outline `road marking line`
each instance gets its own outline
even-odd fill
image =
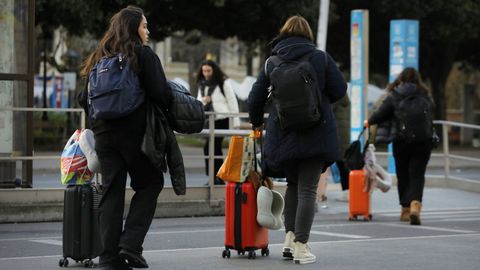
[[[63,245],[62,241],[50,239],[47,239],[43,240],[29,240],[30,242],[34,242],[38,243],[54,245],[61,246]]]
[[[406,228],[419,229],[429,230],[438,231],[450,232],[461,233],[477,233],[477,231],[463,230],[455,229],[443,228],[420,225],[422,226],[407,226],[404,224],[381,223],[378,223],[385,226],[398,227]]]
[[[422,214],[424,212],[436,212],[455,211],[469,211],[467,210],[476,211],[480,211],[480,208],[476,207],[462,207],[460,208],[431,208],[427,209],[423,208],[422,210]],[[373,214],[385,214],[394,213],[399,214],[400,211],[394,210],[381,210],[377,211],[374,211]]]
[[[369,236],[358,235],[348,234],[335,233],[320,231],[311,231],[310,234],[321,235],[331,236],[338,237],[348,238],[359,239],[365,239],[372,238]]]
[[[454,221],[480,221],[480,218],[460,218],[458,219],[454,219]],[[452,219],[442,219],[444,220],[440,220],[443,221],[452,221]]]
[[[446,215],[454,215],[473,214],[480,214],[480,210],[473,210],[469,211],[444,211],[432,212],[428,212],[422,211],[422,216],[427,216]],[[397,213],[389,213],[381,214],[381,216],[397,216],[399,215],[398,211]]]
[[[0,261],[18,260],[29,260],[34,259],[51,258],[61,258],[64,256],[60,254],[59,255],[55,255],[37,256],[19,257],[1,258],[0,257]]]
[[[403,237],[383,238],[372,238],[368,239],[348,240],[337,240],[310,242],[309,243],[310,246],[316,245],[342,243],[368,242],[385,241],[407,240],[424,239],[444,238],[455,237],[466,237],[479,236],[480,238],[480,233],[475,233],[473,234],[458,234],[446,235],[424,236]],[[223,246],[219,246],[215,247],[190,248],[176,249],[154,250],[144,250],[143,253],[162,253],[190,251],[207,250],[220,250],[226,248]],[[19,260],[30,260],[34,259],[62,257],[63,255],[59,254],[57,255],[35,256],[22,257],[18,257],[0,258],[0,261]],[[284,243],[278,243],[276,244],[269,244],[269,247],[282,247]]]
[[[192,233],[200,233],[211,232],[215,232],[224,231],[224,227],[220,229],[200,230],[179,231],[162,231],[148,232],[148,235],[153,235],[170,234],[174,234],[181,233],[179,234]]]
[[[437,219],[446,219],[451,221],[455,221],[459,219],[466,218],[476,218],[480,217],[480,215],[478,214],[467,214],[463,215],[447,215],[429,216],[422,216],[422,219],[434,220]]]
[[[10,238],[0,239],[0,242],[7,241],[29,241],[33,240],[50,239],[62,239],[62,237],[60,236],[52,236],[50,237],[40,237],[22,238]]]

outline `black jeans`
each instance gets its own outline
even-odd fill
[[[118,252],[121,247],[140,254],[143,250],[143,243],[153,218],[157,203],[158,196],[163,187],[164,181],[163,174],[155,168],[147,157],[141,150],[140,146],[143,138],[143,132],[138,130],[130,130],[118,132],[106,132],[95,136],[96,142],[96,149],[102,168],[103,195],[100,204],[100,227],[101,237],[104,249],[100,257],[100,264],[106,264],[111,263],[118,259]],[[123,227],[123,220],[127,172],[129,173],[131,180],[131,187],[135,192],[132,198],[128,214]]]
[[[214,142],[214,155],[217,156],[223,156],[222,145],[224,137],[215,137]],[[229,125],[229,119],[228,118],[224,119],[216,120],[214,124],[216,130],[217,129],[228,129]],[[214,174],[215,176],[223,163],[223,159],[215,159],[214,162]],[[207,156],[209,155],[209,138],[207,138],[204,147],[204,155]],[[206,174],[207,176],[209,175],[208,168],[208,157],[205,161]],[[223,181],[219,181],[215,179],[215,184],[224,184],[224,182]]]
[[[415,143],[399,142],[393,142],[393,154],[395,161],[399,199],[400,205],[403,207],[409,207],[412,200],[422,201],[424,185],[425,183],[425,175],[426,167],[430,158],[432,146],[430,141]]]
[[[284,170],[287,180],[287,189],[285,195],[285,207],[284,211],[285,221],[285,228],[287,232],[291,231],[295,233],[295,241],[304,243],[308,242],[309,236],[315,213],[316,193],[319,180],[324,164],[320,159],[316,158],[297,160],[284,164]]]

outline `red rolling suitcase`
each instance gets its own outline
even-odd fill
[[[69,263],[67,258],[71,258],[75,261],[84,263],[85,267],[93,268],[94,264],[93,259],[101,254],[102,246],[100,241],[99,222],[99,211],[98,209],[101,196],[98,191],[96,186],[92,185],[76,185],[65,188],[64,199],[63,230],[63,257],[59,262],[59,266],[67,267]]]
[[[256,196],[256,192],[251,182],[237,183],[228,182],[226,186],[225,205],[225,249],[222,254],[223,258],[230,258],[230,249],[237,250],[239,255],[248,252],[248,259],[255,259],[256,255],[255,249],[261,249],[261,256],[269,256],[268,241],[268,229],[259,226],[256,219],[257,213]]]
[[[366,176],[364,170],[351,170],[349,177],[349,221],[357,220],[357,216],[363,216],[364,221],[369,221],[373,218],[370,212],[370,193],[366,191]]]

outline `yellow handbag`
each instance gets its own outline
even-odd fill
[[[231,136],[228,152],[226,157],[216,176],[224,181],[235,182],[244,182],[247,178],[249,174],[253,167],[254,155],[255,155],[254,148],[255,139],[256,133],[252,132],[248,137],[236,136]]]

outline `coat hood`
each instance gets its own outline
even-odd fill
[[[415,84],[411,83],[405,83],[395,88],[395,90],[394,91],[403,96],[407,96],[412,94],[416,92],[417,90],[417,88]]]
[[[301,58],[303,56],[315,50],[316,48],[315,44],[308,39],[303,37],[296,36],[292,36],[281,40],[276,44],[272,50],[272,55],[277,55],[283,59],[289,60]]]

